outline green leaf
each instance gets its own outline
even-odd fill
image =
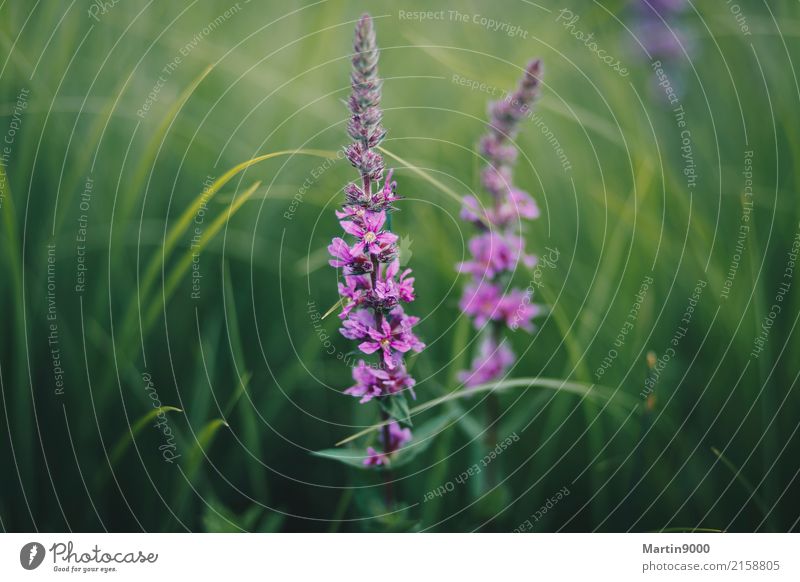
[[[317,451],[312,451],[311,455],[338,461],[351,466],[363,469],[369,468],[363,464],[366,454],[365,452],[358,452],[354,449],[350,448],[344,449],[328,449]]]
[[[384,398],[378,399],[382,410],[392,418],[396,420],[402,425],[406,427],[414,427],[410,415],[410,411],[408,401],[403,392]]]
[[[401,449],[392,454],[388,468],[396,468],[406,464],[429,448],[438,434],[447,428],[447,424],[453,421],[458,415],[457,411],[448,411],[424,423],[414,430],[412,440]],[[338,448],[311,452],[313,455],[338,461],[351,466],[366,470],[375,470],[376,467],[365,466],[363,462],[366,457],[366,453],[353,448]],[[383,467],[377,467],[379,471]]]
[[[448,411],[422,424],[412,433],[413,437],[411,441],[398,451],[391,456],[391,468],[396,468],[408,463],[429,448],[438,434],[447,428],[448,423],[451,423],[459,414],[455,411]]]

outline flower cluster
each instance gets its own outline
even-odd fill
[[[402,304],[415,300],[414,280],[409,269],[401,270],[398,258],[397,237],[386,225],[398,199],[391,169],[384,175],[384,160],[376,149],[386,134],[380,109],[381,85],[377,68],[379,54],[371,18],[365,14],[356,25],[351,80],[351,94],[347,103],[351,114],[347,129],[353,141],[346,149],[346,157],[359,172],[360,182],[348,184],[345,189],[345,205],[336,214],[343,230],[353,241],[349,243],[343,238],[334,238],[328,249],[331,256],[330,265],[341,270],[344,280],[337,285],[342,304],[340,333],[347,338],[358,342],[358,349],[365,355],[375,354],[375,363],[368,363],[362,359],[353,370],[354,385],[344,393],[360,398],[361,404],[376,399],[384,402],[389,398],[403,397],[406,390],[413,396],[414,380],[406,371],[402,355],[410,351],[420,352],[425,346],[412,331],[419,318],[405,314]],[[369,466],[387,465],[391,455],[411,438],[410,430],[392,420],[381,436],[382,454],[370,448],[364,464]],[[388,420],[387,407],[382,407],[384,419]]]
[[[491,202],[485,206],[474,196],[465,196],[461,215],[462,219],[474,224],[480,231],[468,243],[470,258],[456,266],[460,272],[472,277],[464,290],[460,305],[461,310],[473,319],[475,327],[484,332],[479,349],[470,369],[460,373],[459,378],[468,388],[502,377],[515,361],[515,355],[505,341],[500,338],[500,331],[504,325],[513,330],[520,328],[530,332],[534,329],[532,319],[540,313],[540,306],[531,303],[531,296],[520,289],[511,287],[511,278],[519,263],[531,268],[536,265],[536,257],[526,254],[522,234],[522,221],[539,217],[539,210],[532,196],[512,185],[512,169],[517,157],[517,150],[512,143],[522,120],[530,115],[532,104],[538,95],[542,68],[541,61],[535,60],[529,63],[516,91],[489,105],[489,130],[479,141],[479,150],[487,162],[481,174],[482,187],[490,194]]]
[[[388,464],[391,454],[398,450],[405,444],[410,441],[412,437],[410,429],[401,427],[396,421],[392,421],[386,430],[380,435],[379,439],[384,450],[383,452],[379,452],[372,447],[367,447],[367,457],[363,463],[368,466],[379,466]]]

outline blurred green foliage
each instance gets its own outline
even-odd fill
[[[73,4],[51,1],[0,3],[0,131],[4,136],[0,250],[0,288],[6,311],[1,342],[0,519],[4,530],[507,531],[517,528],[565,486],[570,492],[534,524],[534,530],[797,529],[800,458],[798,387],[797,280],[770,319],[798,229],[799,144],[797,63],[800,14],[796,2],[741,2],[751,33],[745,36],[725,3],[705,3],[683,17],[690,51],[666,64],[689,130],[697,187],[687,188],[681,131],[648,59],[631,34],[631,12],[624,1],[580,4],[580,26],[629,68],[629,77],[618,75],[555,20],[562,6],[524,1],[459,3],[437,21],[401,18],[399,12],[432,9],[422,1],[229,2]],[[512,87],[530,56],[545,62],[545,87],[533,120],[521,131],[517,183],[537,197],[543,215],[527,232],[529,248],[541,255],[555,249],[559,260],[537,274],[536,300],[550,307],[535,336],[515,333],[516,377],[558,379],[616,396],[607,399],[525,383],[499,393],[500,422],[487,429],[485,395],[452,399],[418,413],[413,422],[447,419],[427,448],[393,473],[400,510],[387,516],[380,475],[311,455],[378,421],[376,410],[340,393],[350,382],[346,353],[352,346],[337,334],[335,316],[313,324],[336,300],[336,274],[326,266],[325,247],[338,230],[333,211],[354,172],[334,154],[344,144],[350,43],[354,21],[366,8],[375,16],[380,46],[388,151],[402,159],[394,174],[406,199],[393,219],[416,277],[421,334],[429,347],[413,362],[419,405],[459,390],[455,375],[474,348],[474,335],[457,308],[462,281],[454,271],[472,231],[458,219],[458,203],[444,190],[464,194],[476,188],[480,161],[473,147],[484,127],[486,102]],[[498,439],[521,436],[484,470],[429,501],[425,497],[481,461]],[[743,222],[746,152],[752,152],[753,206],[742,251],[736,251]],[[236,165],[260,155],[298,149],[314,152],[277,156],[241,170],[211,195],[210,185]],[[648,376],[647,351],[665,360],[651,395],[642,398]],[[646,277],[653,279],[628,334],[618,340]],[[525,35],[490,30],[475,14],[521,27]],[[687,325],[682,323],[698,280],[706,283]],[[771,321],[762,353],[751,355],[766,319]]]

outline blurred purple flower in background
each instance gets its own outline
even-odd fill
[[[686,0],[632,0],[630,11],[632,23],[631,29],[637,40],[631,40],[631,53],[637,58],[649,58],[649,63],[659,63],[661,68],[668,74],[675,93],[680,96],[685,93],[686,79],[685,71],[687,60],[696,56],[693,27],[687,19],[689,4]],[[664,97],[664,92],[654,79],[651,89],[656,96]],[[648,54],[643,55],[642,46]]]
[[[479,140],[479,150],[488,162],[481,173],[481,184],[492,198],[485,208],[475,196],[464,197],[461,218],[473,224],[481,231],[468,242],[469,259],[456,265],[459,271],[471,276],[471,281],[465,286],[459,306],[464,313],[472,318],[475,326],[484,336],[470,370],[460,372],[459,378],[467,388],[496,380],[506,373],[516,358],[500,335],[504,325],[513,330],[521,328],[532,333],[534,329],[531,319],[542,311],[539,306],[531,304],[531,296],[519,289],[510,287],[510,282],[519,263],[531,269],[536,263],[536,258],[525,253],[521,222],[539,217],[539,210],[532,196],[512,185],[512,168],[518,153],[512,142],[518,131],[521,121],[530,115],[532,105],[538,95],[542,69],[541,60],[533,60],[527,65],[524,75],[515,91],[504,98],[489,104],[489,131]]]
[[[478,355],[475,359],[471,370],[459,372],[458,379],[468,387],[475,386],[489,382],[505,374],[517,358],[504,341],[499,346],[493,336],[487,334],[481,342]]]
[[[689,6],[685,0],[634,0],[633,4],[634,20],[634,32],[639,40],[650,54],[652,60],[672,60],[682,57],[682,47],[687,48],[686,28],[682,25],[680,18]]]

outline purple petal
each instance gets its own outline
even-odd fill
[[[365,233],[364,229],[358,225],[351,221],[340,221],[340,224],[344,231],[349,234],[358,238],[362,238]]]
[[[380,342],[364,341],[358,345],[360,350],[366,354],[371,354],[377,351],[381,346]]]

